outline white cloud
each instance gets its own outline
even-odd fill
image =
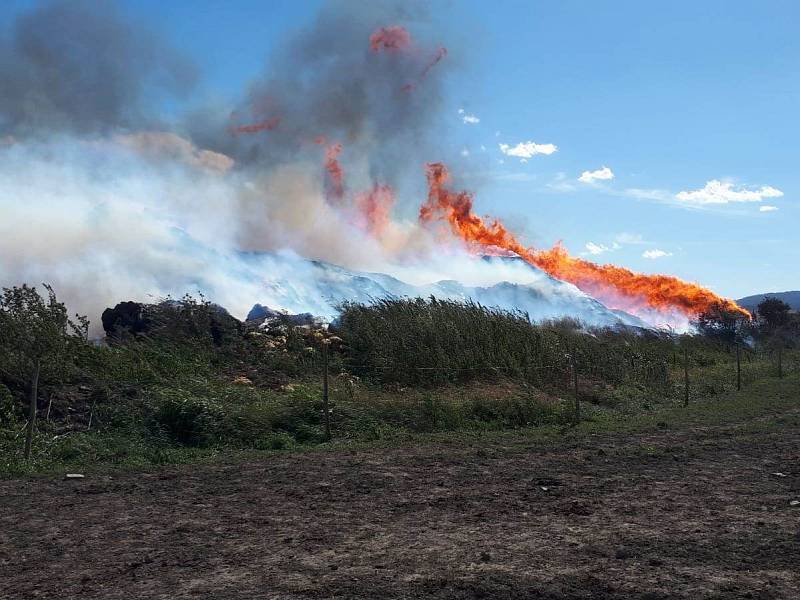
[[[586,252],[581,253],[585,255],[589,254],[595,256],[605,253],[619,250],[623,247],[622,244],[617,241],[613,241],[610,247],[604,244],[598,244],[593,242],[589,242],[585,244]]]
[[[604,166],[599,169],[594,171],[584,171],[578,179],[580,182],[587,183],[594,183],[595,181],[606,180],[610,180],[614,178],[614,174],[610,168]]]
[[[615,243],[622,244],[627,244],[636,245],[645,243],[641,234],[637,234],[625,232],[618,234],[615,238]]]
[[[598,255],[602,254],[611,250],[611,248],[601,244],[596,244],[592,242],[585,243],[585,247],[589,254],[594,255]]]
[[[769,205],[766,205],[759,207],[759,211],[762,212],[773,212],[779,210],[778,207]]]
[[[469,149],[463,148],[460,153],[462,157],[463,156],[466,157],[470,155]]]
[[[624,196],[642,200],[665,201],[669,201],[673,198],[673,194],[667,190],[659,189],[627,188],[622,194]]]
[[[525,171],[509,171],[498,169],[490,169],[488,170],[480,170],[476,171],[472,170],[461,174],[461,177],[465,179],[474,179],[482,182],[488,180],[503,182],[533,182],[539,178],[536,174]]]
[[[732,202],[759,202],[766,198],[775,198],[784,196],[782,191],[770,186],[763,186],[758,189],[734,188],[734,183],[715,180],[709,180],[703,189],[691,191],[681,191],[675,196],[678,200],[689,203],[702,205],[707,204],[726,204]]]
[[[494,178],[499,181],[520,182],[529,182],[537,180],[537,175],[525,172],[511,172],[509,173],[505,173],[499,174]]]
[[[523,159],[528,159],[539,154],[549,155],[555,153],[558,149],[556,145],[552,144],[538,144],[531,141],[519,143],[513,147],[508,144],[499,144],[500,151],[506,155],[516,157]]]
[[[565,172],[558,172],[550,183],[545,184],[547,188],[560,192],[569,192],[574,191],[576,187],[568,178]]]
[[[647,250],[643,252],[642,257],[649,259],[657,259],[672,256],[672,253],[668,252],[658,249],[651,250]]]
[[[480,119],[475,115],[466,113],[465,109],[461,108],[458,110],[458,114],[461,115],[463,123],[468,124],[476,124],[480,122]]]

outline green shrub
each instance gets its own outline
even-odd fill
[[[423,423],[427,424],[427,428],[433,431],[442,431],[455,430],[461,428],[465,422],[466,405],[448,398],[443,398],[432,394],[428,394],[423,399],[422,410]]]
[[[572,417],[571,412],[565,411],[560,403],[547,404],[534,397],[513,396],[499,399],[475,399],[469,408],[471,420],[489,425],[497,429],[509,429],[558,424],[564,423]]]
[[[273,426],[276,431],[286,433],[300,444],[318,443],[324,440],[324,430],[322,424],[322,408],[321,401],[318,405],[302,402],[294,402],[283,405],[276,413]]]
[[[296,441],[292,436],[285,432],[272,432],[264,435],[257,439],[253,445],[254,449],[261,450],[285,450],[290,449],[296,446]]]
[[[18,409],[11,392],[6,385],[0,384],[0,427],[12,427],[17,423],[18,417],[17,413]]]
[[[198,397],[179,389],[167,389],[160,392],[161,400],[155,412],[155,420],[159,427],[171,438],[179,443],[190,446],[207,446],[216,441],[223,427],[224,419],[224,413],[221,408],[206,398]]]

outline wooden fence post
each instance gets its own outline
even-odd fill
[[[34,364],[34,370],[30,384],[29,397],[29,417],[25,441],[24,456],[26,460],[30,458],[33,437],[35,429],[35,424],[37,411],[38,389],[41,362],[38,358]]]
[[[325,437],[326,441],[330,441],[331,439],[330,417],[329,400],[329,380],[328,357],[328,350],[329,344],[328,340],[323,340],[323,401],[324,419]]]
[[[579,393],[578,378],[577,361],[573,351],[571,358],[572,364],[573,380],[575,399],[575,424],[579,423],[581,418],[580,411],[580,402]]]
[[[737,391],[741,391],[741,372],[740,349],[740,344],[738,340],[736,342],[736,354],[737,376]]]
[[[688,348],[684,345],[684,385],[685,389],[684,400],[684,405],[688,407],[689,401],[689,385],[688,362]]]

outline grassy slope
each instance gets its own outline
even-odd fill
[[[688,352],[691,403],[714,412],[735,387],[735,348],[713,337],[683,338],[677,346],[671,336],[602,330],[585,332],[570,320],[531,325],[525,316],[469,304],[435,301],[385,301],[373,307],[347,307],[330,353],[332,426],[334,442],[325,442],[321,382],[324,332],[280,323],[265,330],[246,330],[233,320],[211,327],[218,315],[207,304],[187,301],[154,306],[159,325],[152,334],[100,348],[80,343],[61,374],[51,373],[40,392],[40,413],[31,461],[20,457],[25,422],[24,383],[15,379],[0,387],[0,476],[54,471],[123,468],[132,469],[290,450],[367,443],[411,443],[430,435],[477,437],[524,430],[529,438],[558,438],[660,422],[666,428],[683,415],[683,348]],[[742,381],[749,394],[775,373],[774,357],[763,343],[756,351],[742,351]],[[583,423],[573,430],[572,357],[576,357]],[[800,351],[787,349],[783,355],[785,372],[800,372]]]
[[[2,466],[4,476],[59,473],[67,471],[90,472],[149,469],[163,465],[265,458],[279,451],[325,451],[332,449],[459,443],[463,441],[505,441],[512,443],[555,445],[574,443],[589,436],[623,435],[668,429],[732,426],[734,431],[754,433],[773,430],[789,420],[796,423],[800,416],[794,409],[800,409],[800,373],[794,372],[781,379],[769,377],[758,380],[739,392],[732,391],[710,398],[693,400],[688,409],[673,400],[633,410],[620,410],[588,405],[584,407],[585,419],[575,427],[556,411],[535,426],[511,428],[475,425],[473,421],[454,420],[449,430],[445,424],[422,431],[390,424],[390,419],[379,421],[378,416],[406,413],[414,406],[430,417],[431,396],[416,392],[400,400],[394,395],[361,393],[355,398],[341,401],[338,411],[351,415],[349,428],[337,431],[338,437],[329,443],[299,444],[286,436],[276,435],[258,448],[233,448],[224,446],[192,447],[165,443],[145,436],[97,431],[81,432],[62,442],[58,452],[41,452],[38,460],[28,464],[5,457]],[[486,398],[489,391],[484,385],[447,389],[439,395],[440,403],[458,406]],[[494,395],[515,394],[520,390],[502,389]],[[360,418],[352,413],[357,407],[362,413]],[[564,400],[562,412],[571,404]],[[297,398],[310,391],[302,390]]]

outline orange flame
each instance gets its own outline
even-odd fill
[[[409,32],[404,28],[400,26],[389,26],[387,27],[381,27],[375,30],[370,36],[369,41],[371,51],[376,52],[380,51],[381,49],[392,52],[397,52],[408,48],[411,44],[411,38]]]
[[[614,265],[600,265],[572,256],[559,244],[549,250],[539,251],[526,247],[497,219],[489,223],[472,212],[473,198],[469,192],[452,192],[445,187],[450,177],[446,167],[441,163],[428,163],[426,167],[429,190],[427,201],[420,209],[420,221],[428,222],[438,219],[448,222],[454,234],[467,242],[490,248],[499,248],[514,252],[531,264],[559,279],[572,283],[582,290],[598,299],[611,308],[642,315],[651,310],[662,311],[677,311],[691,318],[703,312],[717,310],[729,311],[750,318],[749,313],[734,302],[696,284],[685,282],[673,276],[640,274]]]
[[[385,232],[390,222],[390,215],[394,202],[394,193],[391,187],[387,185],[375,184],[372,189],[359,195],[356,199],[356,206],[360,215],[360,220],[359,225],[374,236],[379,236]]]
[[[339,162],[338,158],[343,149],[341,143],[333,143],[328,145],[325,150],[325,157],[324,166],[328,176],[326,183],[326,192],[328,200],[340,205],[344,195],[344,172]],[[320,145],[325,145],[328,143],[325,136],[319,136],[314,139],[314,143]]]
[[[244,133],[249,134],[265,131],[273,130],[280,124],[280,117],[273,117],[257,123],[247,125],[233,126],[229,129],[233,135],[235,135]]]
[[[447,56],[447,49],[444,47],[439,47],[432,58],[425,67],[422,72],[420,76],[420,80],[424,79],[432,68],[437,64],[445,57]]]
[[[420,84],[426,77],[432,68],[447,55],[447,49],[444,47],[440,47],[426,65],[415,82],[406,84],[401,88],[403,92],[410,92],[414,90],[418,84]]]
[[[370,50],[377,53],[382,50],[394,53],[409,50],[412,45],[411,37],[408,31],[401,26],[393,25],[394,26],[380,27],[373,32],[369,39]],[[447,49],[444,47],[439,47],[427,62],[415,81],[407,83],[400,88],[405,92],[411,92],[426,78],[431,69],[443,59],[447,54]]]

